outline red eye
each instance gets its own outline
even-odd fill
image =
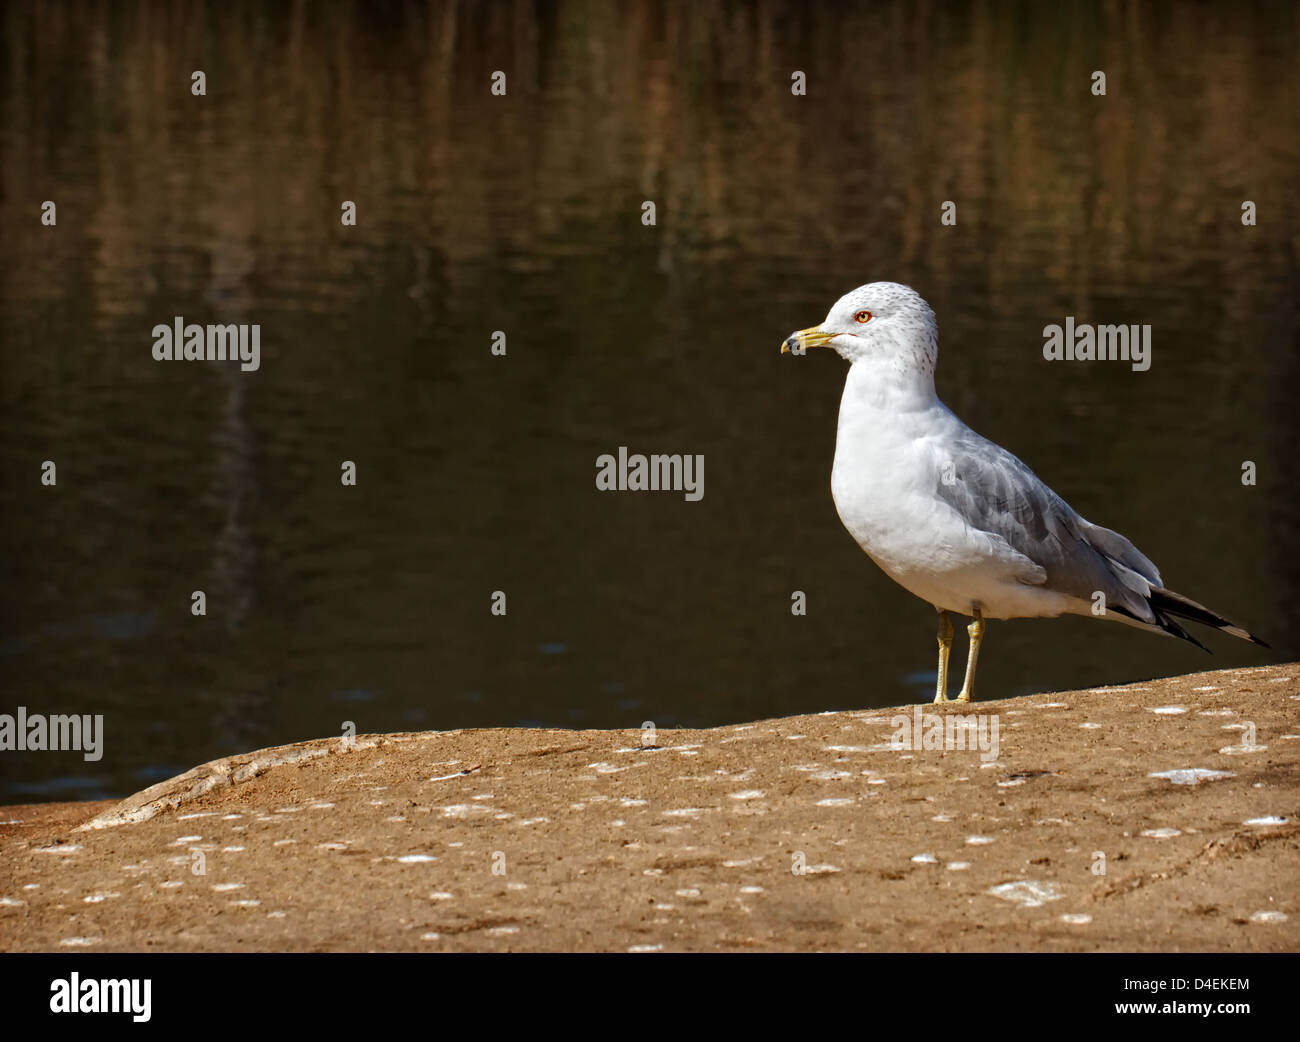
[[[865,323],[871,320],[872,316],[871,312],[865,310],[861,310],[855,314],[855,320],[859,323]]]

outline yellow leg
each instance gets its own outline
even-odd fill
[[[973,689],[976,667],[980,648],[985,628],[985,623],[979,608],[974,608],[974,620],[968,625],[968,632],[970,640],[968,658],[963,688],[954,701],[961,702],[970,702],[973,698]]]
[[[938,665],[936,691],[934,703],[942,703],[951,701],[947,696],[947,677],[949,657],[952,642],[953,630],[947,611],[939,610],[938,655]]]

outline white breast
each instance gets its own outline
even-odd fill
[[[831,486],[834,502],[842,522],[862,548],[896,582],[916,596],[947,610],[971,615],[976,605],[990,618],[1056,615],[1068,609],[1069,600],[1024,582],[1025,560],[998,536],[971,528],[935,491],[944,474],[946,438],[962,425],[934,394],[917,394],[914,387],[891,387],[861,363],[850,368],[841,405]]]

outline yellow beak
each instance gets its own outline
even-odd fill
[[[839,334],[823,332],[818,326],[794,332],[781,343],[780,354],[790,353],[803,354],[807,349],[823,346]]]

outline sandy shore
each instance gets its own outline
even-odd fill
[[[266,750],[206,765],[121,802],[10,807],[0,811],[0,919],[3,950],[1210,950],[1275,951],[1300,949],[1300,663],[976,704],[990,740],[996,718],[998,749],[893,749],[893,717],[912,708],[802,716],[706,730],[642,732],[497,729],[359,737],[350,748],[337,738]],[[1152,775],[1191,768],[1227,773],[1198,781]],[[922,707],[929,719],[965,709]]]

